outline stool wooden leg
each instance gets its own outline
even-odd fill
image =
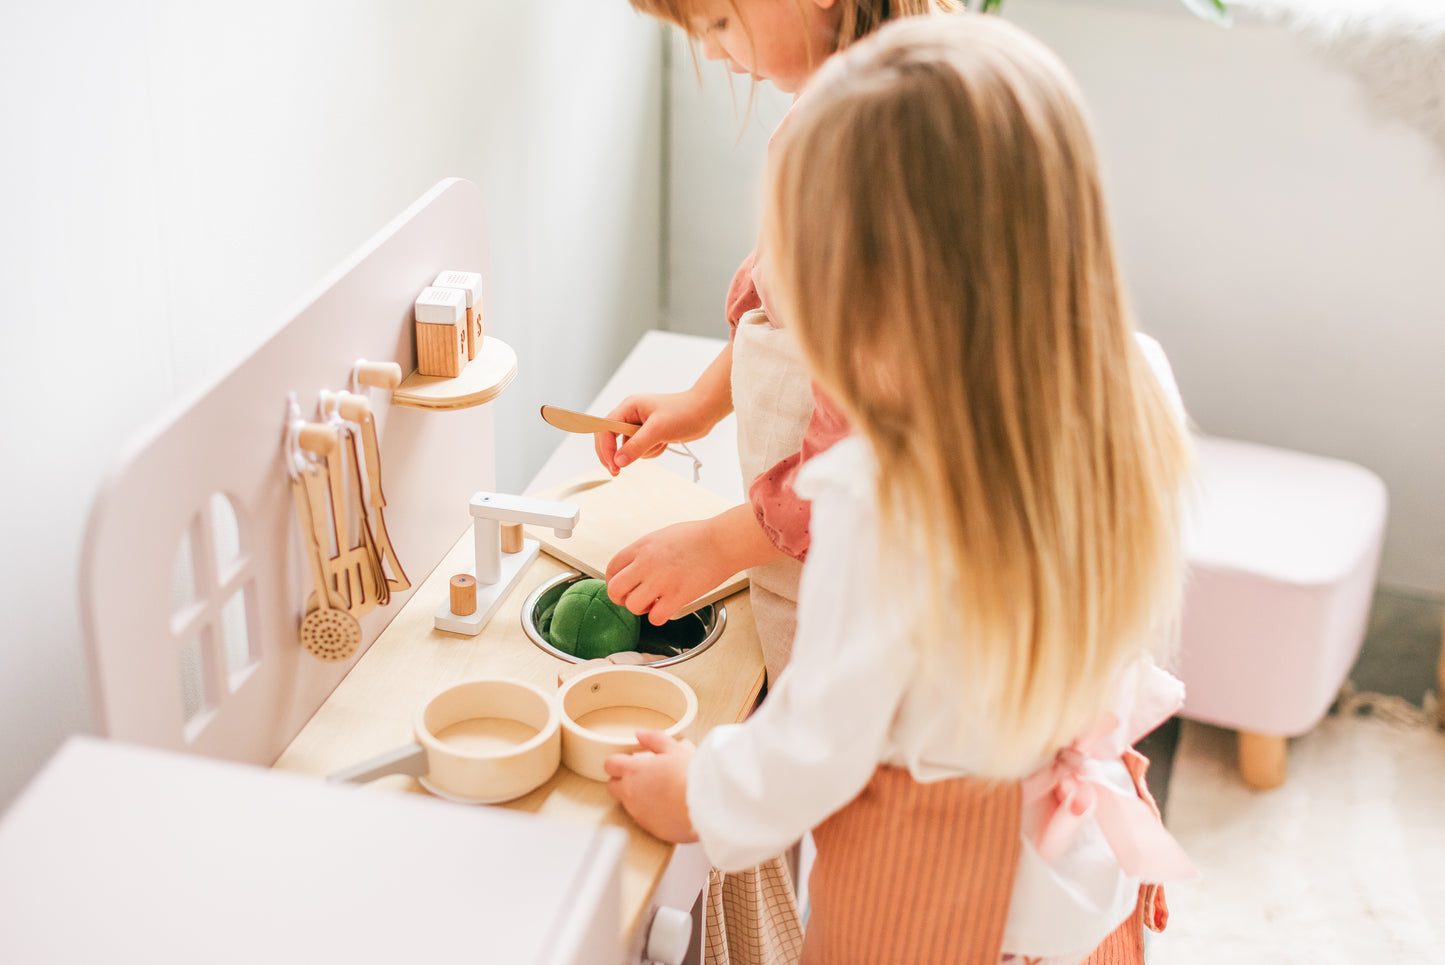
[[[1287,771],[1287,738],[1240,731],[1238,735],[1238,756],[1241,776],[1247,786],[1256,790],[1266,790],[1278,787],[1284,782]]]
[[[1437,668],[1437,712],[1441,718],[1441,722],[1445,724],[1445,629],[1442,629],[1442,646]]]

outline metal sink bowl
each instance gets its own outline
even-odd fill
[[[703,652],[722,635],[726,622],[726,609],[721,603],[707,605],[658,627],[644,620],[638,649],[642,652],[658,655],[658,659],[645,665],[653,667],[665,667],[685,661]],[[583,659],[556,649],[543,636],[537,626],[537,617],[572,584],[587,578],[584,574],[573,571],[559,575],[537,586],[523,603],[521,620],[524,631],[533,644],[555,657],[573,663],[582,663]]]

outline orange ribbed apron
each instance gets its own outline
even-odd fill
[[[1021,791],[1018,781],[991,782],[967,777],[928,783],[916,782],[904,768],[880,767],[862,793],[812,831],[817,852],[809,882],[810,911],[803,943],[803,965],[902,963],[913,965],[998,965],[1002,957],[1002,942],[1020,850]],[[1159,932],[1168,918],[1160,888],[1145,885],[1134,914],[1086,959],[1087,965],[1143,965],[1143,925]],[[1125,759],[1140,796],[1154,806],[1142,777],[1148,761],[1133,751]]]

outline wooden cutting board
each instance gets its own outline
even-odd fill
[[[534,495],[539,498],[576,504],[580,509],[579,521],[570,538],[558,538],[551,528],[526,526],[527,535],[538,540],[546,553],[588,575],[605,579],[606,567],[616,552],[648,533],[674,523],[708,518],[731,508],[729,501],[650,462],[637,462],[613,478],[603,468]],[[681,609],[680,613],[690,612],[738,592],[748,585],[746,572],[739,572]]]

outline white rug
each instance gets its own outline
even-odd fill
[[[1428,715],[1392,698],[1355,698],[1344,715],[1327,717],[1314,731],[1289,743],[1289,777],[1281,789],[1251,792],[1238,779],[1234,732],[1185,721],[1170,778],[1166,821],[1203,874],[1197,881],[1174,884],[1165,889],[1172,916],[1167,930],[1150,942],[1150,965],[1240,965],[1245,962],[1278,965],[1372,965],[1376,963],[1445,963],[1445,737]],[[1354,716],[1361,703],[1374,704],[1375,717]]]

